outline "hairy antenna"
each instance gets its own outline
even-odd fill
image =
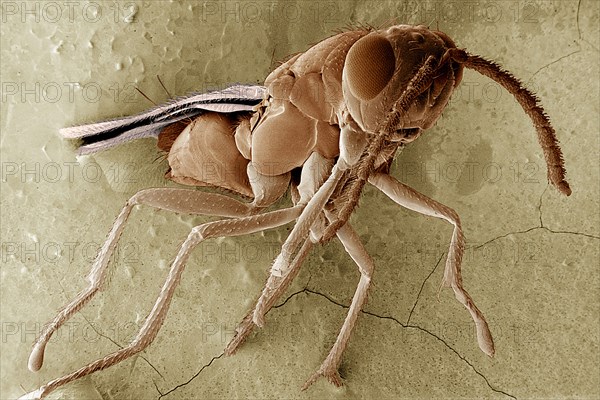
[[[542,148],[546,162],[548,179],[560,192],[568,196],[571,194],[571,189],[565,178],[564,160],[555,131],[543,109],[538,98],[523,85],[521,81],[495,63],[476,55],[472,55],[461,49],[453,48],[448,50],[443,59],[450,58],[479,73],[486,76],[502,85],[507,91],[513,95],[532,120],[537,132],[538,140]]]

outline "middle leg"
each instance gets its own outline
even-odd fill
[[[338,368],[359,314],[365,304],[369,287],[374,269],[374,265],[373,261],[362,244],[358,235],[348,222],[338,230],[336,234],[347,252],[358,266],[361,277],[351,303],[348,313],[336,340],[328,355],[319,368],[305,383],[302,387],[304,391],[321,376],[326,377],[330,382],[339,387],[343,384],[338,372]]]
[[[273,307],[275,303],[283,294],[298,274],[303,263],[313,246],[313,242],[307,238],[293,261],[289,271],[285,276],[281,277],[270,275],[261,294],[262,304],[257,300],[256,304],[250,310],[239,324],[236,329],[235,335],[226,347],[225,352],[226,355],[233,355],[245,341],[256,325],[253,320],[253,316],[257,311],[264,315]]]

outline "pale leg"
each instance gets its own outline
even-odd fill
[[[283,277],[289,273],[295,252],[299,245],[305,241],[309,234],[311,228],[323,210],[333,191],[343,175],[343,170],[338,166],[339,162],[334,166],[327,180],[320,186],[315,195],[311,197],[291,232],[283,245],[280,253],[276,258],[271,269],[271,276]],[[273,288],[265,286],[254,311],[253,319],[254,323],[260,327],[264,326],[264,315],[266,308],[266,300]],[[273,282],[270,278],[266,283]]]
[[[226,354],[230,355],[234,353],[252,330],[254,324],[260,327],[264,326],[264,316],[278,298],[282,295],[298,272],[303,261],[308,254],[312,245],[309,236],[309,232],[321,214],[333,191],[343,175],[343,163],[336,163],[329,174],[320,176],[319,172],[328,171],[329,160],[324,159],[314,153],[309,160],[315,161],[314,165],[303,168],[303,176],[299,187],[300,197],[308,200],[303,200],[299,205],[306,201],[306,206],[283,245],[280,253],[276,258],[271,269],[271,273],[252,312],[250,321],[248,314],[237,327],[235,336],[225,349]],[[326,176],[328,177],[322,185],[317,182]],[[295,251],[302,242],[304,244],[294,257]]]
[[[293,280],[298,274],[303,262],[310,252],[314,244],[307,238],[296,256],[292,264],[289,273],[282,277],[270,275],[261,295],[265,300],[261,304],[263,308],[259,311],[264,315],[272,308],[275,303],[285,292]],[[254,308],[251,309],[237,327],[236,332],[234,337],[227,346],[225,350],[225,355],[233,355],[251,332],[255,325],[253,321],[253,316],[259,306],[258,301]]]
[[[152,343],[164,321],[173,295],[190,254],[196,245],[209,238],[216,237],[225,237],[243,235],[261,231],[283,225],[296,219],[302,210],[301,205],[289,208],[249,217],[211,222],[194,227],[182,245],[172,265],[168,276],[153,308],[135,339],[127,346],[72,373],[52,381],[33,392],[27,394],[21,397],[25,399],[34,398],[42,398],[57,388],[69,382],[92,373],[109,367],[143,350]]]
[[[68,304],[64,306],[53,320],[46,324],[33,346],[28,365],[31,371],[38,371],[42,365],[46,345],[55,331],[75,313],[85,305],[103,286],[107,273],[109,261],[123,230],[128,217],[134,206],[140,204],[155,207],[159,209],[192,214],[215,215],[226,217],[241,217],[250,214],[253,210],[251,204],[246,204],[225,196],[186,189],[168,188],[154,188],[140,191],[130,198],[118,216],[104,244],[98,254],[93,264],[88,278],[89,286],[81,292]]]
[[[479,346],[483,352],[490,356],[494,355],[494,347],[493,340],[484,316],[474,303],[471,297],[463,287],[461,273],[461,265],[464,248],[464,238],[459,217],[455,211],[448,207],[435,201],[398,181],[389,175],[380,173],[376,173],[369,177],[369,182],[379,189],[398,204],[409,209],[427,215],[444,219],[454,225],[453,233],[450,245],[442,285],[452,287],[458,301],[465,306],[470,313],[476,325],[477,337]]]
[[[347,315],[339,334],[334,344],[327,357],[323,362],[319,370],[310,377],[303,386],[302,390],[306,389],[317,380],[319,376],[323,376],[336,386],[341,386],[342,382],[337,370],[341,361],[342,355],[346,348],[358,316],[367,298],[368,287],[369,288],[374,267],[373,261],[362,244],[358,235],[351,227],[348,222],[338,230],[336,234],[344,246],[345,249],[358,266],[361,276]]]

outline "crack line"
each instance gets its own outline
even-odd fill
[[[552,65],[560,61],[577,53],[581,52],[581,48],[577,50],[572,52],[566,55],[562,56],[555,60],[545,65],[540,68],[534,73],[531,76],[525,84],[529,84],[531,81],[538,73]]]
[[[545,194],[547,190],[549,185],[546,185],[545,189],[544,187],[544,190],[540,196],[539,201],[538,207],[539,219],[539,225],[540,227],[544,227],[543,220],[543,210],[542,212],[543,200],[544,194]]]
[[[409,323],[412,315],[416,307],[425,284],[435,271],[446,253],[447,252],[443,252],[434,267],[422,283],[412,308],[409,313],[406,323],[407,324]]]
[[[152,381],[155,387],[155,388],[159,394],[161,398],[163,395],[162,391],[159,388],[155,380],[153,379]]]
[[[218,356],[213,357],[209,363],[205,365],[195,374],[187,381],[174,387],[170,390],[164,394],[157,388],[160,394],[159,399],[176,390],[179,388],[188,384],[198,376],[204,369],[209,367],[215,359],[220,358],[224,355],[224,351]],[[275,305],[271,308],[277,308],[281,307],[286,304],[288,300],[289,300],[297,294],[307,290],[307,286],[312,278],[312,275],[309,274],[309,277],[306,283],[304,288],[300,291],[294,293],[284,300],[284,302],[278,305]],[[272,310],[268,310],[266,314],[267,314]]]
[[[478,249],[486,245],[502,238],[504,238],[510,235],[522,234],[530,232],[534,230],[541,229],[545,230],[550,233],[555,234],[568,234],[582,236],[594,239],[600,239],[600,236],[595,235],[586,233],[569,231],[559,230],[554,230],[545,226],[543,220],[543,198],[548,188],[548,184],[540,195],[539,202],[537,207],[539,223],[539,226],[535,226],[524,230],[518,231],[512,231],[495,237],[484,242],[472,248]]]
[[[95,326],[88,319],[81,310],[77,312],[88,324],[96,334],[108,340],[118,347],[118,348],[123,349],[123,346],[111,338],[97,330]],[[139,355],[163,380],[164,377],[161,373],[148,359],[141,355]],[[62,288],[63,294],[67,293],[59,279],[57,282],[60,287]]]
[[[578,1],[576,16],[576,25],[578,33],[578,38],[581,42],[585,42],[597,52],[600,52],[600,50],[589,41],[583,38],[580,26],[580,21],[579,21],[581,5],[581,0]]]
[[[108,340],[118,347],[119,349],[123,349],[125,347],[120,344],[111,338],[105,335],[96,329],[96,328],[87,318],[84,314],[80,312],[78,312],[82,317],[88,324],[96,334]],[[164,380],[164,377],[159,371],[148,359],[141,355],[137,356],[140,357]],[[134,363],[135,365],[135,360]]]
[[[216,359],[220,359],[224,354],[224,350],[223,352],[217,356],[212,357],[208,364],[206,364],[200,368],[200,370],[195,374],[187,381],[183,383],[177,385],[168,391],[163,394],[161,392],[161,394],[158,399],[160,399],[165,396],[181,387],[185,386],[188,384],[193,380],[205,369],[211,366],[211,365]]]
[[[551,229],[544,226],[538,226],[534,227],[519,231],[514,231],[503,234],[493,238],[483,243],[472,247],[478,249],[490,243],[510,235],[514,235],[527,233],[535,230],[542,229],[549,232],[553,234],[566,234],[573,235],[582,236],[594,239],[600,239],[600,236],[577,232],[568,231],[556,230]]]
[[[462,360],[477,374],[483,378],[487,385],[492,391],[503,394],[516,400],[516,397],[500,389],[494,388],[486,377],[479,371],[475,368],[476,367],[444,340],[432,332],[417,325],[405,324],[393,317],[389,316],[381,316],[372,312],[361,310],[362,313],[381,319],[391,320],[404,328],[416,329],[426,333],[435,338],[455,354]],[[285,302],[303,292],[320,296],[326,299],[330,302],[342,308],[349,309],[349,306],[340,303],[325,294],[307,288],[291,295]]]
[[[576,18],[576,25],[578,32],[578,37],[581,41],[582,38],[580,26],[579,22],[580,10],[582,0],[579,0],[577,5]]]

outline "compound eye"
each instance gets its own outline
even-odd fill
[[[356,42],[350,49],[347,55],[344,67],[348,86],[353,95],[360,100],[370,100],[377,96],[385,87],[391,79],[395,70],[396,64],[394,51],[390,42],[384,37],[378,34],[369,34]]]

